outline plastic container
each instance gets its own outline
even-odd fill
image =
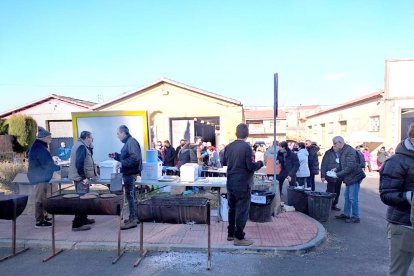
[[[257,191],[252,191],[251,202],[249,212],[249,219],[254,222],[268,222],[272,220],[272,215],[274,207],[273,201],[274,201],[275,194],[271,192]]]
[[[117,173],[116,164],[117,166],[118,161],[114,160],[107,160],[99,163],[100,175],[100,179],[104,179],[109,180],[111,179],[111,174],[113,173]]]
[[[335,194],[333,193],[321,192],[307,192],[308,194],[308,199],[307,197],[308,205],[308,212],[311,217],[321,222],[325,222],[329,220],[330,214],[331,212],[332,202],[335,196]]]
[[[291,186],[287,187],[287,205],[295,207],[295,210],[303,213],[308,214],[308,198],[307,191],[302,189],[297,189],[296,190],[294,186]]]
[[[158,158],[158,154],[157,150],[147,150],[146,153],[146,162],[149,163],[155,163],[159,161]]]

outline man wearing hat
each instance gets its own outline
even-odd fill
[[[30,149],[29,156],[28,179],[31,184],[36,185],[35,194],[35,217],[36,221],[35,228],[45,228],[53,226],[48,220],[46,211],[44,210],[43,201],[46,197],[47,193],[47,185],[53,176],[53,172],[61,170],[59,166],[55,164],[49,151],[48,146],[51,142],[51,133],[42,127],[38,127],[38,132],[37,137]]]

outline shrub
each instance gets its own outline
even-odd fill
[[[18,191],[18,186],[12,183],[13,179],[15,178],[18,173],[22,173],[27,172],[27,163],[18,164],[14,164],[9,162],[0,162],[0,190],[8,191],[14,193]]]
[[[8,126],[5,120],[1,119],[0,120],[0,135],[6,135],[8,132]]]
[[[14,114],[7,120],[8,130],[8,134],[14,136],[16,140],[15,141],[15,146],[14,151],[19,152],[23,152],[27,151],[32,144],[36,138],[37,128],[37,123],[32,117],[25,115],[18,114]]]

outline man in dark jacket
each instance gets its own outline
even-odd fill
[[[306,140],[305,143],[306,148],[309,154],[308,159],[308,166],[310,171],[310,175],[307,179],[307,187],[311,187],[311,191],[315,191],[315,175],[319,175],[319,165],[318,154],[319,148],[315,142],[311,142],[310,140]]]
[[[227,166],[227,183],[229,211],[228,234],[228,241],[234,241],[234,245],[239,246],[248,246],[254,243],[252,241],[245,239],[244,229],[248,218],[251,194],[251,187],[253,184],[254,171],[260,169],[263,165],[263,161],[254,162],[252,149],[245,141],[249,134],[248,125],[241,123],[236,127],[236,135],[237,139],[228,145],[225,149],[223,162],[223,166]]]
[[[342,181],[338,178],[334,178],[327,175],[327,171],[334,171],[338,170],[339,166],[339,153],[335,151],[334,147],[331,147],[331,149],[327,150],[324,155],[322,160],[321,169],[321,182],[327,181],[327,188],[326,192],[332,193],[336,194],[332,204],[332,210],[339,211],[342,210],[337,207],[338,200],[340,195]]]
[[[359,164],[359,156],[356,150],[352,147],[346,144],[342,136],[337,136],[333,138],[333,149],[339,153],[339,166],[334,175],[342,180],[346,184],[344,208],[343,213],[335,218],[344,220],[348,223],[360,223],[359,204],[359,196],[360,184],[366,176]]]
[[[174,148],[173,148],[168,140],[165,140],[164,143],[164,155],[163,166],[167,166],[170,167],[174,166],[175,152]]]
[[[408,138],[402,141],[397,147],[394,155],[385,161],[380,171],[380,195],[382,202],[388,205],[386,218],[388,222],[387,229],[389,248],[390,262],[388,275],[407,275],[408,270],[414,256],[414,231],[410,219],[410,215],[414,186],[414,124],[410,124],[408,132]]]
[[[95,170],[95,165],[92,156],[92,147],[93,137],[91,132],[87,131],[82,131],[79,138],[75,144],[72,149],[70,158],[69,175],[69,179],[73,180],[75,185],[76,193],[83,195],[89,192],[90,180],[98,175]],[[88,219],[87,214],[80,212],[74,214],[75,215],[74,219],[72,223],[72,231],[84,231],[92,229],[89,225],[95,223],[95,219]]]
[[[283,184],[286,178],[289,182],[289,185],[294,186],[296,185],[296,173],[300,167],[300,163],[297,155],[291,151],[289,147],[287,142],[284,141],[279,144],[279,150],[277,154],[277,159],[281,165],[281,169],[280,174],[276,177],[279,182],[280,195],[282,195]]]
[[[53,172],[61,170],[59,166],[55,164],[48,149],[48,145],[52,142],[51,133],[42,127],[38,127],[38,131],[37,138],[31,147],[29,153],[29,157],[28,178],[30,183],[36,185],[35,192],[35,217],[36,221],[35,228],[45,228],[53,226],[48,220],[47,214],[43,206],[43,202],[46,198],[47,194],[47,186],[53,175]]]
[[[175,164],[179,163],[178,162],[178,155],[181,149],[186,143],[187,141],[185,139],[181,139],[180,141],[180,145],[176,147],[178,148],[175,149]]]
[[[123,230],[131,228],[136,227],[138,223],[137,214],[136,195],[135,182],[137,178],[137,175],[141,173],[142,167],[142,157],[140,145],[136,139],[132,137],[127,126],[121,125],[118,129],[117,135],[118,137],[124,145],[120,153],[110,153],[109,157],[114,159],[120,162],[120,171],[123,175],[123,180],[125,192],[125,196],[128,203],[129,211],[129,219],[125,220],[121,228]]]

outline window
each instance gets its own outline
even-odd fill
[[[347,121],[339,121],[340,127],[340,135],[345,135],[347,131]]]
[[[372,132],[379,132],[380,130],[380,117],[378,116],[370,116],[368,126],[369,124],[369,128],[368,130]]]
[[[334,123],[333,122],[329,122],[328,127],[328,134],[333,134],[334,132]]]

